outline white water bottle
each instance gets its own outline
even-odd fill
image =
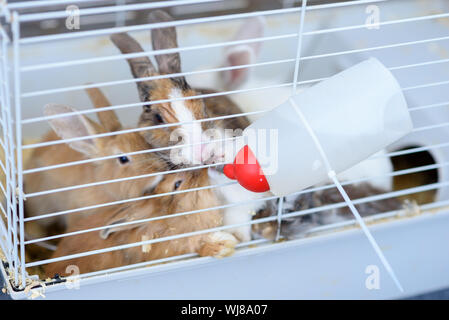
[[[269,191],[278,196],[283,196],[326,181],[330,169],[338,174],[364,160],[410,132],[413,126],[404,96],[398,83],[389,70],[376,59],[370,58],[314,86],[291,97],[284,103],[266,114],[248,127],[243,134],[246,146],[238,152],[233,164],[226,165],[224,171],[229,178],[238,180],[241,185],[251,191],[262,192]]]

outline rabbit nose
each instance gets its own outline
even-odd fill
[[[201,158],[204,163],[210,160],[214,155],[214,151],[212,145],[209,143],[203,143],[201,146]]]

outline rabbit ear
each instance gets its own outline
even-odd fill
[[[119,33],[111,35],[110,39],[121,52],[121,53],[126,54],[144,52],[144,51],[138,42],[133,38],[126,33]],[[148,77],[157,73],[156,70],[148,57],[144,55],[144,57],[131,58],[127,59],[128,62],[131,68],[132,73],[135,78]]]
[[[103,111],[96,113],[99,119],[101,124],[102,124],[106,131],[111,132],[121,130],[122,126],[116,114],[113,110],[106,110],[108,111]],[[95,108],[101,108],[111,106],[110,102],[99,88],[88,88],[86,90]]]
[[[101,128],[94,122],[80,114],[76,114],[68,116],[51,119],[49,121],[52,128],[61,139],[68,139],[92,135],[97,134],[102,132]],[[75,150],[80,152],[90,157],[98,156],[100,147],[99,144],[98,139],[85,139],[81,140],[68,142],[68,145]],[[76,112],[78,111],[66,105],[56,104],[47,104],[44,108],[44,113],[46,116],[50,116],[59,114]]]
[[[142,204],[134,205],[130,205],[122,207],[116,211],[112,218],[104,225],[109,227],[100,231],[100,237],[103,239],[107,239],[113,233],[127,230],[131,230],[141,226],[146,223],[137,223],[121,225],[121,224],[128,223],[148,217],[148,213],[152,211],[153,209],[150,203],[147,201]]]
[[[261,41],[252,43],[230,46],[224,52],[225,59],[224,63],[224,67],[244,65],[255,63],[261,48]],[[248,19],[244,22],[234,36],[234,41],[258,38],[262,37],[264,35],[265,25],[265,21],[263,17],[256,17]],[[222,73],[222,79],[225,89],[232,89],[241,85],[248,77],[251,68],[245,68],[243,69],[239,69],[229,70]]]
[[[160,28],[152,29],[151,34],[152,41],[152,45],[154,50],[160,50],[178,48],[176,27],[169,27],[167,28]],[[179,53],[172,53],[170,54],[166,54],[156,55],[156,60],[158,64],[160,74],[161,73],[169,74],[174,73],[181,73],[181,62]],[[161,10],[157,10],[150,13],[149,17],[150,23],[166,22],[173,21],[173,19],[170,15],[165,12]]]
[[[100,231],[100,236],[102,239],[106,239],[113,233],[126,230],[129,230],[137,227],[138,225],[136,224],[121,226],[114,227],[114,225],[118,225],[123,223],[128,222],[126,218],[123,218],[119,219],[110,221],[105,225],[109,227]]]
[[[148,57],[144,55],[144,57],[131,58],[127,59],[132,73],[135,78],[142,78],[157,75],[157,72],[155,68]],[[138,42],[133,38],[126,33],[119,33],[111,35],[110,39],[120,51],[124,54],[143,52],[144,51]],[[149,91],[151,88],[150,82],[146,81],[138,81],[137,86],[139,91],[139,95],[142,102],[147,101],[149,96]]]

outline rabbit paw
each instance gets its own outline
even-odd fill
[[[231,229],[230,231],[239,241],[240,242],[247,242],[251,241],[251,226],[249,225],[247,226],[236,228]]]
[[[206,242],[201,248],[199,252],[200,256],[212,256],[218,258],[220,258],[232,255],[235,251],[235,247],[238,242],[236,238],[232,234],[225,232],[215,232],[207,236]]]

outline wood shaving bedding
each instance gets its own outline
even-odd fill
[[[24,149],[22,152],[23,166],[26,167],[26,164],[30,158],[30,157],[32,153],[33,149]],[[23,145],[36,143],[40,141],[37,139],[24,139],[23,141]],[[4,187],[6,184],[6,177],[3,171],[0,171],[0,181]],[[0,148],[0,160],[4,165],[5,161],[5,156],[3,148]]]

